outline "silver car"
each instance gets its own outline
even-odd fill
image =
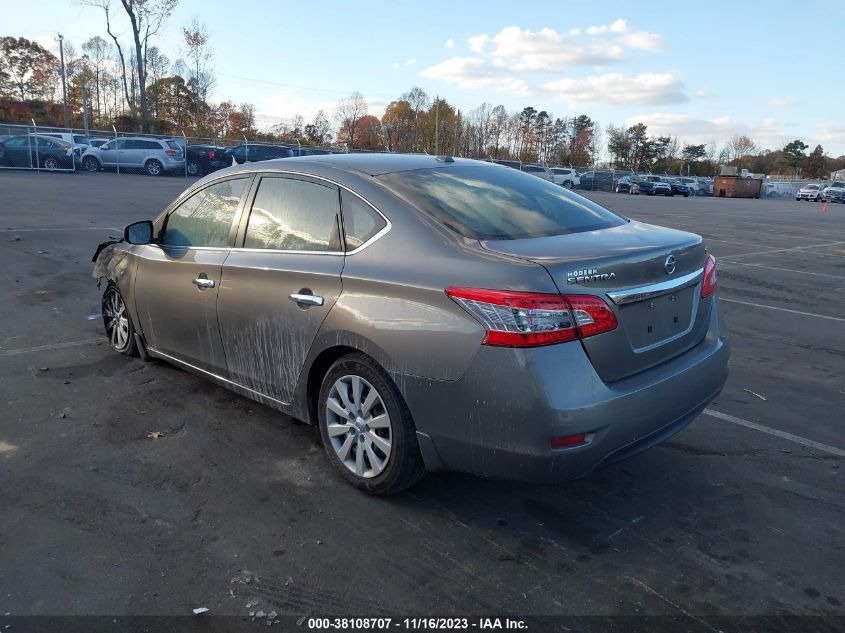
[[[185,155],[181,146],[173,140],[144,137],[128,137],[111,140],[97,147],[90,147],[82,154],[81,161],[83,169],[90,171],[98,171],[105,168],[143,169],[147,174],[155,176],[170,172],[185,172]]]
[[[446,469],[535,482],[561,482],[645,450],[685,428],[721,390],[728,372],[729,343],[717,305],[715,260],[697,235],[629,220],[548,181],[491,163],[422,155],[348,154],[252,163],[218,171],[191,186],[155,219],[128,225],[123,240],[99,245],[93,274],[103,286],[102,313],[109,340],[116,352],[168,361],[319,428],[327,456],[346,481],[373,494],[389,494],[411,485],[426,472]]]

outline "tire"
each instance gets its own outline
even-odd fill
[[[197,161],[189,160],[186,167],[188,175],[193,176],[198,176],[202,175],[202,169],[200,165]]]
[[[119,289],[113,282],[109,282],[102,299],[102,315],[105,329],[111,346],[114,351],[127,356],[138,356],[137,344],[135,340],[135,329]]]
[[[689,197],[689,193],[682,194],[685,196],[683,197]]]
[[[573,182],[570,180],[565,180],[563,184],[564,188],[568,189],[572,189],[573,187]]]
[[[369,357],[361,353],[354,353],[341,358],[332,365],[324,377],[318,399],[318,423],[323,445],[329,460],[340,475],[351,485],[373,495],[390,495],[409,487],[421,479],[425,472],[416,437],[416,430],[407,405],[388,374]],[[375,397],[365,413],[361,407]],[[379,420],[379,426],[368,426],[375,420]]]
[[[49,171],[53,171],[59,169],[59,161],[55,157],[49,156],[43,160],[43,168]]]
[[[153,176],[158,176],[163,174],[163,166],[161,162],[155,159],[151,159],[145,163],[144,169],[148,175]]]
[[[88,156],[83,159],[82,164],[83,169],[90,172],[95,172],[99,171],[101,167],[99,162],[95,157]]]

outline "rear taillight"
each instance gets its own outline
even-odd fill
[[[570,341],[613,330],[617,327],[617,321],[614,314],[602,299],[594,296],[545,294],[451,287],[446,290],[447,295],[455,301],[486,328],[486,336],[482,344],[493,346],[518,347],[534,347]]]
[[[708,297],[716,291],[717,287],[717,281],[716,260],[714,256],[709,254],[705,263],[703,278],[701,289],[701,297],[704,298]]]
[[[169,150],[165,150],[165,154],[168,156],[174,157],[178,154],[177,153],[175,150],[167,149]]]
[[[214,150],[209,150],[208,155],[209,160],[214,160],[215,156],[215,154]]]

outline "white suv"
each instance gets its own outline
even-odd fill
[[[552,167],[551,170],[553,177],[553,182],[566,188],[571,189],[580,185],[580,178],[575,169],[574,168],[556,167]]]
[[[185,155],[181,146],[174,140],[143,137],[129,137],[112,140],[96,148],[88,148],[82,156],[82,168],[88,171],[97,171],[103,168],[115,167],[133,169],[143,169],[147,174],[155,176],[168,172],[185,171]]]

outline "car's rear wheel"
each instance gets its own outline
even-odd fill
[[[355,353],[343,357],[334,363],[324,377],[318,400],[318,422],[321,436],[328,458],[343,478],[354,486],[374,495],[387,495],[395,493],[417,482],[425,473],[416,437],[416,430],[406,403],[387,373],[365,354]]]
[[[44,169],[51,171],[55,170],[59,168],[59,164],[58,160],[54,157],[51,156],[44,159],[43,164]]]
[[[98,160],[94,158],[89,156],[84,158],[82,162],[82,166],[86,171],[93,172],[99,171],[100,167],[100,164]]]
[[[193,176],[197,176],[201,175],[201,168],[200,164],[196,161],[188,161],[187,166],[187,171],[189,175]]]
[[[152,176],[156,176],[160,175],[163,171],[163,165],[157,160],[153,159],[148,161],[145,165],[145,170],[147,174]]]
[[[121,293],[115,284],[110,282],[103,296],[102,303],[102,314],[105,328],[111,347],[119,353],[129,356],[134,356],[138,354],[135,338],[135,330]]]
[[[573,187],[573,182],[570,180],[566,180],[565,182],[564,180],[563,186],[568,189],[572,189]]]

